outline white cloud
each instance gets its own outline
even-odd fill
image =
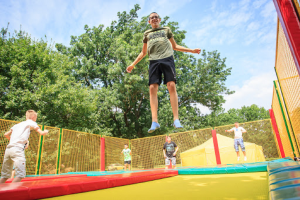
[[[146,16],[150,14],[152,12],[156,12],[161,15],[161,17],[169,16],[176,12],[177,11],[185,5],[193,1],[191,0],[171,0],[173,1],[167,0],[162,0],[158,1],[149,1],[145,2],[145,5],[140,4],[142,8],[141,15],[142,16]]]
[[[128,11],[133,8],[136,3],[144,4],[144,0],[137,0],[137,2],[117,0],[112,1],[96,0],[90,0],[82,1],[78,0],[70,1],[72,0],[64,1],[57,0],[45,1],[37,1],[28,0],[26,1],[8,1],[0,4],[1,10],[5,10],[5,12],[0,12],[0,24],[3,28],[7,22],[10,22],[10,31],[19,30],[19,26],[22,25],[22,29],[31,34],[34,38],[39,39],[45,35],[49,38],[53,38],[55,42],[60,43],[69,44],[71,34],[72,35],[81,35],[84,31],[84,25],[87,24],[91,27],[103,24],[108,27],[113,20],[117,20],[117,12],[123,12],[124,10]]]
[[[250,79],[245,81],[239,85],[235,85],[231,86],[231,90],[235,90],[235,94],[229,95],[225,97],[226,101],[224,105],[225,110],[227,111],[231,108],[240,108],[243,106],[249,106],[253,104],[255,104],[263,107],[267,109],[270,108],[272,99],[273,86],[273,82],[276,78],[275,73],[269,72],[270,73],[265,73],[259,74],[256,76],[251,77]]]

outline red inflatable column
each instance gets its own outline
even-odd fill
[[[275,116],[273,110],[274,109],[269,109],[270,117],[271,118],[272,126],[276,136],[277,142],[281,155],[282,158],[285,158],[285,155],[281,139],[279,133],[277,125],[275,118]]]
[[[215,154],[216,158],[216,162],[219,166],[221,163],[221,162],[219,150],[218,143],[217,139],[216,130],[212,130],[212,134],[214,146]]]
[[[101,137],[101,143],[100,148],[101,146],[100,153],[100,166],[101,164],[100,169],[101,171],[105,171],[105,138],[103,137]]]

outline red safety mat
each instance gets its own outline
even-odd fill
[[[80,177],[87,177],[87,175],[85,174],[75,174],[73,175],[63,175],[47,176],[41,176],[33,177],[29,177],[22,179],[21,183],[22,182],[30,181],[45,180],[54,179],[65,178]],[[5,182],[7,183],[11,183],[13,179],[9,179]]]
[[[122,174],[114,175],[100,176],[86,177],[77,177],[61,178],[42,180],[28,181],[16,183],[2,184],[0,186],[0,200],[11,199],[15,199],[22,200],[47,198],[51,197],[71,194],[90,191],[102,189],[131,184],[144,182],[158,179],[165,178],[178,175],[178,170],[158,170],[156,171],[151,171],[131,173]]]

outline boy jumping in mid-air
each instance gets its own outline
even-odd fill
[[[234,147],[236,151],[237,155],[237,158],[238,162],[240,158],[239,149],[239,145],[240,145],[244,155],[244,161],[246,161],[247,160],[245,148],[243,140],[242,133],[246,133],[246,130],[244,128],[240,127],[239,128],[239,123],[237,122],[235,122],[235,127],[229,130],[225,130],[225,132],[230,132],[234,131],[235,135],[234,140]]]
[[[171,137],[169,136],[167,137],[167,141],[164,145],[163,148],[163,152],[165,160],[165,169],[168,169],[169,164],[170,166],[170,160],[172,163],[172,168],[176,168],[176,155],[179,148],[176,144],[175,142],[171,141]]]
[[[126,145],[125,143],[124,148],[121,153],[124,154],[124,170],[126,171],[127,169],[130,170],[131,158],[131,150],[129,149],[127,143]]]
[[[5,137],[10,140],[9,144],[7,146],[4,157],[2,167],[0,183],[5,183],[7,179],[11,177],[11,174],[13,169],[13,165],[15,165],[15,172],[16,178],[11,182],[20,182],[26,175],[26,171],[25,164],[26,162],[24,150],[26,147],[26,142],[28,145],[28,140],[30,133],[30,127],[34,128],[40,135],[45,135],[49,132],[46,130],[42,131],[39,127],[36,122],[37,117],[37,113],[33,110],[28,110],[26,113],[26,119],[27,120],[13,126],[9,131],[4,134]]]
[[[158,88],[162,81],[162,73],[164,77],[164,84],[166,84],[170,95],[170,101],[173,113],[173,119],[174,121],[173,126],[178,129],[183,128],[179,120],[178,113],[178,100],[176,88],[176,74],[173,54],[173,50],[185,52],[196,53],[198,54],[202,51],[198,48],[194,49],[185,48],[177,44],[169,27],[160,27],[161,18],[156,12],[152,12],[149,17],[148,23],[152,25],[152,29],[146,31],[144,34],[142,51],[131,65],[127,67],[127,72],[130,73],[138,62],[140,62],[143,58],[148,53],[150,63],[149,68],[149,82],[150,100],[150,104],[152,116],[152,123],[151,128],[147,131],[151,133],[160,128],[158,121],[157,114],[158,104],[158,100],[157,96]]]

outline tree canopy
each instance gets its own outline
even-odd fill
[[[0,40],[0,116],[5,119],[20,120],[24,119],[25,111],[29,109],[36,109],[40,115],[37,122],[46,125],[120,137],[132,138],[149,136],[147,131],[151,124],[151,114],[149,102],[148,73],[148,57],[144,58],[136,67],[131,74],[126,73],[126,67],[135,59],[142,49],[143,32],[151,28],[147,21],[147,15],[138,20],[137,12],[140,8],[138,4],[129,12],[118,12],[118,21],[113,21],[109,27],[102,25],[91,27],[85,25],[83,34],[71,37],[70,45],[55,44],[55,48],[46,38],[33,41],[29,35],[21,31],[16,32],[11,35],[7,32],[7,28],[2,28]],[[216,114],[222,107],[224,96],[234,93],[225,86],[225,81],[231,73],[231,68],[225,65],[226,58],[222,58],[218,51],[207,52],[203,50],[200,59],[196,59],[193,55],[175,51],[174,55],[177,75],[177,88],[179,103],[179,116],[185,130],[196,129],[213,125],[209,115],[204,116],[194,104],[201,104],[208,107],[218,118],[212,117],[215,123],[225,123],[227,117],[233,118],[235,111],[230,110],[226,113]],[[161,85],[158,92],[159,104],[158,117],[162,128],[152,134],[163,134],[173,131],[173,120],[168,91],[165,85]],[[186,46],[184,42],[186,31],[180,29],[177,22],[171,21],[168,16],[161,20],[161,26],[169,26],[174,34],[174,39],[179,45]],[[260,118],[253,107],[253,113],[249,111],[244,117],[245,120]]]

